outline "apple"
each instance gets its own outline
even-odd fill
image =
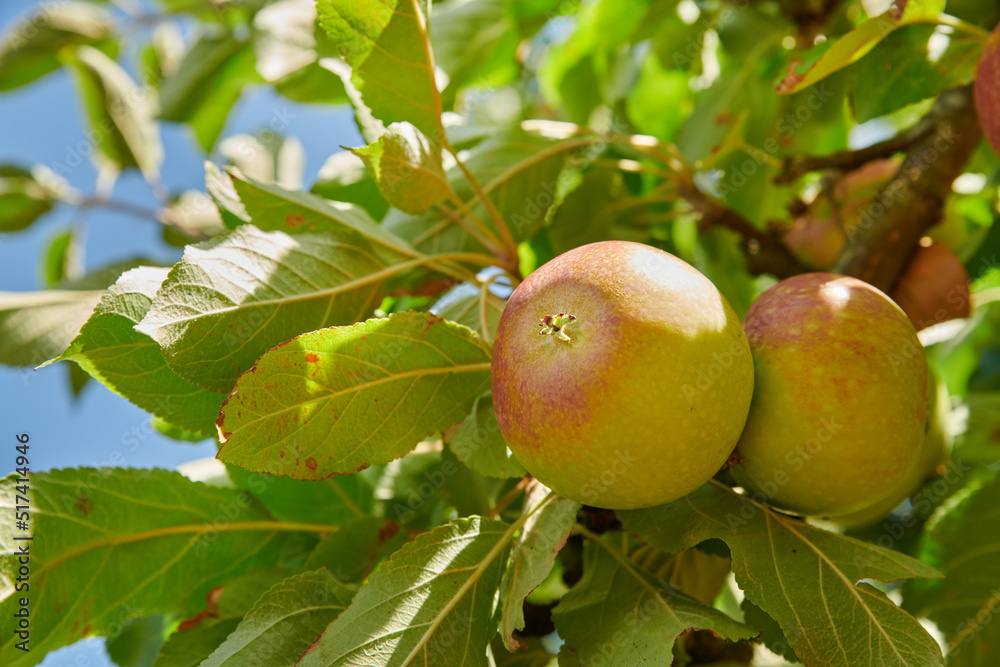
[[[919,331],[932,325],[955,319],[968,318],[971,314],[971,295],[970,278],[962,262],[948,246],[940,241],[925,237],[897,282],[890,295],[904,311]]]
[[[903,311],[881,291],[857,279],[828,273],[811,273],[785,279],[761,295],[750,308],[744,324],[754,359],[755,391],[732,475],[746,490],[783,509],[806,515],[837,516],[861,510],[885,499],[912,473],[924,435],[927,410],[927,370],[923,351],[913,326]]]
[[[953,435],[950,430],[951,400],[946,386],[937,377],[933,371],[928,371],[928,413],[926,433],[917,457],[917,462],[911,473],[902,479],[899,485],[889,496],[869,507],[845,516],[831,517],[831,521],[845,527],[856,527],[868,525],[876,522],[888,514],[923,486],[924,481],[936,474],[937,467],[946,461],[950,453],[953,442]]]
[[[749,347],[737,316],[715,286],[692,266],[668,253],[633,241],[608,241],[578,247],[553,259],[528,276],[512,293],[498,324],[492,360],[492,391],[499,428],[518,461],[541,482],[568,498],[603,509],[631,509],[663,504],[686,495],[708,481],[730,457],[744,425],[753,389],[753,368]]]

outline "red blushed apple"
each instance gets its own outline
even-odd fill
[[[501,431],[521,464],[539,480],[562,495],[597,507],[625,509],[653,506],[680,498],[711,479],[731,454],[745,422],[754,378],[749,348],[737,316],[713,284],[692,266],[665,252],[636,242],[608,241],[575,248],[539,268],[517,287],[506,305],[497,331],[492,362],[493,401]]]
[[[818,272],[792,277],[777,284],[755,300],[743,323],[754,355],[755,391],[748,419],[737,449],[742,461],[730,469],[733,475],[748,491],[762,495],[770,504],[802,514],[832,516],[847,514],[877,504],[893,493],[913,471],[924,436],[927,408],[927,368],[922,347],[906,314],[881,291],[857,279]]]

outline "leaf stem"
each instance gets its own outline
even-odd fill
[[[491,252],[498,257],[502,257],[505,253],[502,243],[498,237],[489,230],[479,217],[473,213],[454,191],[450,191],[449,201],[453,202],[463,215],[457,213],[443,204],[439,203],[435,206],[448,218],[485,246]]]
[[[455,159],[457,164],[469,183],[477,197],[486,209],[499,232],[506,250],[504,260],[509,263],[517,258],[517,245],[506,223],[490,198],[484,191],[478,180],[459,157],[455,148],[451,145],[446,136],[442,134],[442,145]]]
[[[531,477],[525,476],[506,494],[490,509],[486,516],[488,518],[492,518],[497,516],[512,502],[525,492],[527,485],[527,481]]]

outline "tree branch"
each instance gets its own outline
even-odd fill
[[[796,155],[785,158],[783,169],[774,179],[777,184],[787,184],[808,173],[825,169],[835,169],[845,171],[854,170],[874,160],[889,157],[897,153],[907,150],[934,130],[935,126],[930,116],[926,116],[912,127],[886,140],[861,149],[842,151],[823,156]]]
[[[748,269],[751,274],[771,273],[781,279],[809,270],[795,258],[776,233],[758,229],[739,213],[723,205],[704,193],[691,180],[678,184],[678,194],[698,212],[708,224],[726,227],[742,235],[748,261]]]
[[[943,206],[955,178],[961,174],[981,136],[971,85],[942,94],[924,120],[932,122],[933,130],[923,135],[910,146],[905,159],[893,180],[882,189],[861,216],[855,227],[847,230],[848,240],[833,268],[837,272],[857,277],[887,292],[892,288],[926,231],[941,219]]]

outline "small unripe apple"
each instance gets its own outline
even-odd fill
[[[946,244],[925,237],[897,282],[890,295],[909,317],[918,331],[933,325],[954,319],[966,318],[971,315],[971,297],[970,278],[962,262]]]
[[[737,317],[715,286],[696,269],[670,254],[636,242],[609,241],[582,246],[557,257],[528,276],[511,295],[497,328],[492,361],[492,394],[499,427],[516,457],[532,475],[561,495],[591,505],[612,509],[630,509],[662,504],[684,496],[708,481],[728,461],[743,427],[752,394],[753,370],[748,344]]]
[[[780,282],[755,300],[743,323],[754,355],[755,391],[748,419],[737,449],[741,461],[731,469],[734,477],[750,492],[761,494],[773,505],[805,515],[838,516],[861,510],[885,499],[911,474],[924,436],[927,406],[927,370],[923,351],[913,327],[903,311],[882,292],[857,279],[831,274],[814,273],[797,276]]]
[[[903,478],[890,495],[873,505],[848,515],[829,518],[833,522],[845,527],[853,527],[869,525],[878,521],[898,506],[907,498],[920,489],[926,479],[935,476],[937,467],[948,458],[953,442],[953,435],[950,430],[951,400],[946,386],[936,376],[933,372],[928,371],[928,413],[926,433],[918,453],[916,464],[909,475]]]

